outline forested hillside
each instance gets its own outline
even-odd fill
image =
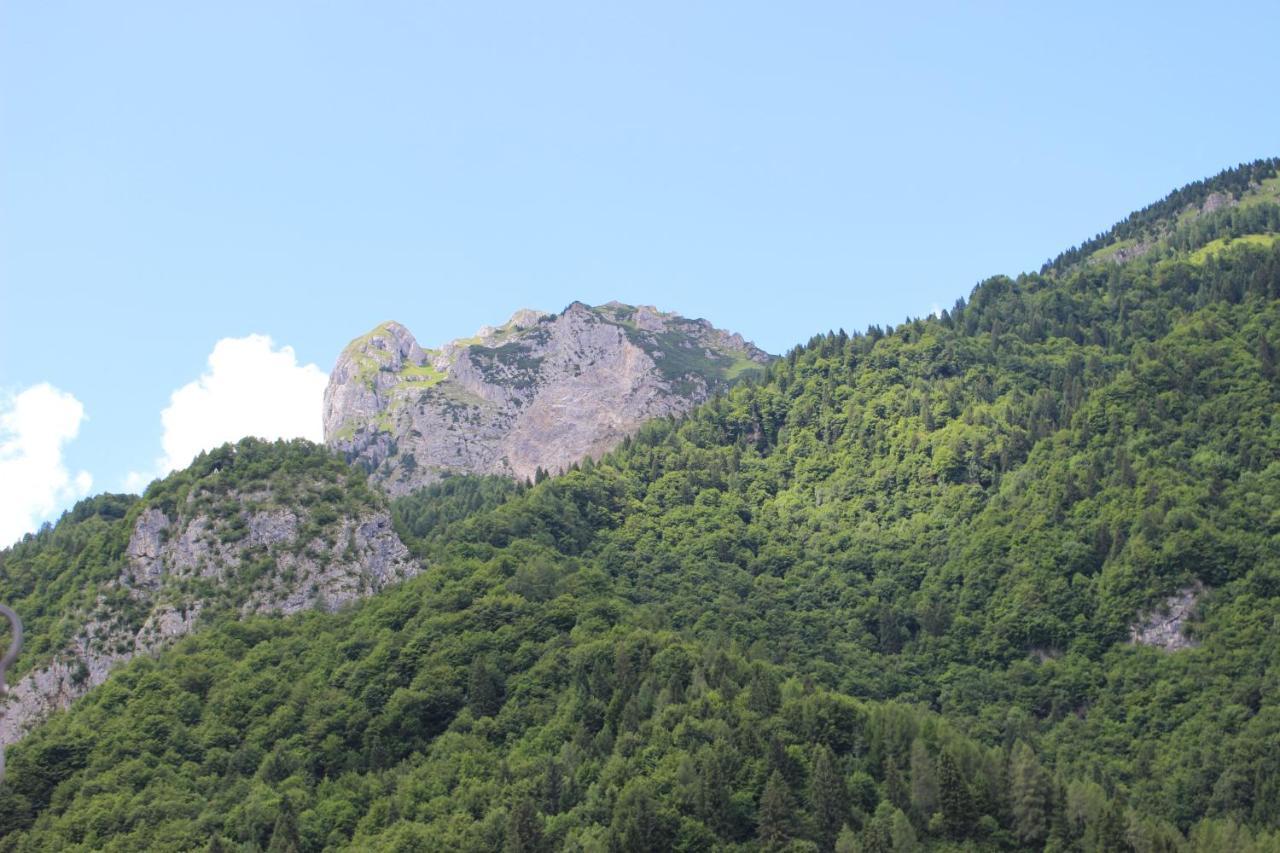
[[[165,654],[137,659],[11,750],[0,802],[0,850],[708,850],[1280,850],[1280,465],[1280,249],[1273,160],[1180,191],[1123,229],[1030,275],[991,278],[940,316],[858,334],[824,333],[683,419],[653,422],[611,455],[535,485],[457,477],[394,502],[397,533],[427,568],[422,574],[342,612],[210,619]],[[1132,642],[1132,632],[1173,595],[1190,601],[1190,619],[1166,646]],[[110,523],[101,512],[75,511],[50,536]],[[1098,256],[1115,237],[1149,243],[1145,252]],[[52,561],[43,572],[91,572],[92,566]]]

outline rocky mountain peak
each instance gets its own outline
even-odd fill
[[[437,349],[422,349],[405,326],[386,322],[346,346],[336,363],[324,399],[325,442],[372,472],[391,494],[401,494],[452,473],[485,473],[527,478],[541,468],[555,473],[588,456],[599,457],[648,419],[684,412],[740,377],[763,369],[771,357],[736,334],[650,306],[632,306],[616,301],[595,307],[575,301],[557,315],[521,308],[502,326],[485,326],[470,338],[455,340]]]
[[[548,315],[544,312],[533,309],[523,308],[513,313],[510,319],[499,327],[485,325],[477,332],[475,337],[486,340],[506,331],[518,331],[533,326],[544,317]]]
[[[379,325],[368,334],[354,341],[347,347],[347,351],[356,357],[355,361],[365,360],[375,362],[380,368],[384,367],[393,370],[399,370],[404,364],[416,364],[422,361],[424,354],[411,333],[405,326],[393,321],[389,321]]]

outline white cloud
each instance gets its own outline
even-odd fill
[[[92,477],[85,470],[72,475],[63,459],[63,445],[75,438],[86,416],[83,405],[72,395],[44,382],[0,400],[0,547],[7,547],[63,506],[87,494],[92,486]]]
[[[287,345],[277,349],[269,336],[253,335],[218,340],[208,358],[208,370],[196,380],[172,392],[169,406],[161,412],[163,455],[157,460],[155,474],[132,472],[125,481],[130,491],[140,491],[151,478],[187,466],[198,453],[247,436],[269,439],[301,437],[315,441],[323,441],[322,400],[328,376],[314,364],[298,365],[294,350]]]

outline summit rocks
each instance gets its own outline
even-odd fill
[[[648,419],[682,414],[739,378],[763,371],[771,357],[736,334],[648,306],[630,306],[615,302],[593,308],[577,301],[557,315],[522,309],[501,326],[482,328],[476,336],[424,351],[406,327],[389,321],[352,342],[339,356],[324,397],[325,442],[365,469],[392,495],[403,494],[453,473],[492,474],[531,479],[539,468],[555,473],[586,457],[600,457]]]

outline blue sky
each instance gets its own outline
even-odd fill
[[[17,453],[20,419],[47,467],[25,466],[23,493],[48,487],[47,510],[22,503],[12,476],[0,512],[48,515],[83,491],[122,490],[130,473],[152,475],[201,436],[176,441],[160,417],[180,387],[203,399],[181,413],[191,424],[225,408],[217,391],[267,358],[305,395],[347,341],[385,318],[405,322],[425,346],[467,334],[524,306],[556,311],[572,300],[647,302],[734,329],[776,353],[820,330],[899,321],[950,304],[986,275],[1028,269],[1178,186],[1244,160],[1280,154],[1280,111],[1274,110],[1275,40],[1280,13],[1274,4],[1106,4],[608,3],[0,2],[0,417],[0,457]],[[207,362],[219,341],[259,334],[258,348],[221,375]]]

